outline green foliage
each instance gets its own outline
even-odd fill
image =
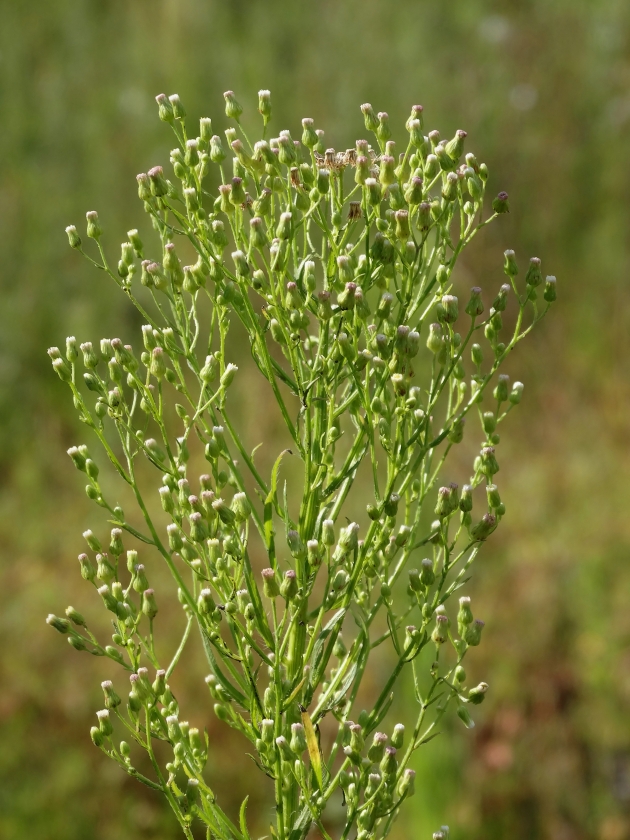
[[[74,607],[47,620],[75,649],[110,659],[128,673],[132,685],[125,705],[111,680],[102,682],[105,704],[90,732],[93,743],[135,779],[164,794],[186,836],[197,817],[215,837],[247,839],[243,805],[239,829],[219,804],[203,773],[207,763],[219,760],[201,731],[183,720],[170,681],[196,627],[211,671],[206,680],[217,717],[250,740],[259,769],[274,781],[278,840],[304,838],[314,822],[324,834],[332,795],[346,803],[341,836],[386,837],[403,801],[414,793],[413,752],[433,738],[450,704],[466,727],[474,726],[470,710],[484,700],[488,685],[469,686],[462,663],[470,647],[479,646],[484,623],[472,614],[469,596],[460,597],[456,622],[448,616],[447,601],[468,581],[471,564],[506,512],[497,486],[499,425],[521,400],[524,385],[497,371],[555,300],[555,278],[541,276],[540,260],[533,257],[522,281],[513,250],[504,252],[505,284],[491,292],[487,313],[479,286],[459,306],[455,268],[463,251],[487,224],[509,210],[507,193],[486,201],[487,166],[465,150],[466,131],[444,141],[436,130],[423,134],[423,108],[415,105],[406,123],[407,136],[398,153],[387,114],[361,105],[366,131],[375,135],[340,153],[326,147],[312,119],[304,119],[301,143],[287,131],[266,139],[272,104],[268,90],[259,92],[263,139],[251,144],[241,124],[242,107],[228,90],[224,113],[236,123],[220,137],[204,117],[197,137],[188,137],[185,108],[177,95],[157,97],[159,117],[173,128],[178,146],[170,153],[175,182],[158,165],[137,176],[138,194],[156,232],[151,243],[131,229],[115,264],[107,257],[99,214],[87,212],[87,244],[73,225],[67,228],[69,244],[115,281],[144,319],[140,357],[118,337],[49,349],[54,369],[71,390],[75,407],[134,500],[124,511],[84,443],[67,452],[87,480],[86,493],[113,526],[107,542],[90,530],[83,533],[90,553],[80,555],[81,576],[94,587],[115,626],[110,645],[100,641]],[[238,322],[248,338],[252,361],[278,406],[292,449],[280,452],[267,482],[247,449],[230,403],[242,373],[230,359],[230,331]],[[144,557],[157,552],[167,566],[185,617],[185,631],[174,653],[164,660],[157,634],[160,594],[149,583]],[[456,482],[439,486],[450,453],[463,440],[466,420],[477,414],[483,440],[461,492]],[[416,708],[409,734],[386,718],[404,667],[411,665]],[[365,710],[360,690],[376,648],[391,645],[394,665]],[[299,456],[303,473],[297,487],[280,478],[289,452]],[[371,484],[366,516],[359,523],[346,518],[355,497],[365,499],[364,480]],[[148,753],[150,773],[139,771],[135,753]],[[194,477],[202,452],[208,472]],[[256,553],[266,556],[261,573],[252,559]]]

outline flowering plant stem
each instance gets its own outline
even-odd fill
[[[116,267],[107,260],[97,213],[87,213],[87,234],[97,247],[89,256],[75,227],[67,228],[70,244],[114,280],[144,318],[141,359],[119,339],[103,339],[97,349],[68,337],[65,352],[49,349],[55,370],[71,390],[76,409],[135,498],[137,510],[129,515],[101,488],[98,465],[84,444],[68,451],[76,467],[88,477],[86,492],[114,526],[105,546],[91,530],[84,534],[90,554],[80,554],[81,571],[114,619],[112,642],[103,646],[74,607],[47,620],[75,649],[110,658],[128,672],[131,688],[125,705],[110,680],[103,682],[105,703],[90,734],[96,746],[142,783],[163,792],[188,838],[194,819],[206,824],[208,837],[249,840],[244,799],[237,824],[221,808],[203,773],[213,753],[207,736],[184,720],[168,682],[195,628],[200,631],[210,673],[206,680],[216,715],[251,742],[259,770],[274,781],[276,840],[303,840],[314,823],[325,837],[385,838],[414,785],[413,752],[437,734],[438,723],[452,704],[466,727],[473,726],[470,708],[483,700],[488,685],[468,686],[462,660],[479,643],[483,626],[464,595],[453,623],[444,605],[467,581],[471,565],[506,511],[495,482],[499,425],[520,401],[524,386],[497,371],[555,300],[555,277],[542,278],[539,259],[532,259],[522,285],[513,251],[505,252],[506,283],[500,287],[487,314],[477,286],[460,314],[454,271],[459,255],[482,228],[508,210],[508,194],[500,193],[484,211],[488,168],[464,151],[465,131],[445,143],[435,130],[424,136],[422,107],[412,108],[403,152],[396,158],[387,114],[360,107],[376,146],[362,140],[341,154],[323,145],[323,133],[305,118],[300,142],[285,131],[266,141],[271,109],[269,93],[259,92],[264,138],[251,145],[240,122],[242,110],[231,91],[225,94],[233,177],[227,177],[225,143],[204,117],[197,138],[189,138],[180,97],[157,96],[160,118],[172,126],[178,143],[170,155],[176,181],[167,180],[160,165],[137,177],[139,194],[159,241],[159,260],[135,230],[129,231]],[[228,359],[233,350],[228,331],[237,320],[247,335],[254,369],[266,381],[286,426],[289,448],[279,453],[269,477],[263,476],[245,445],[229,396],[242,375]],[[152,554],[161,556],[170,571],[185,618],[185,630],[168,663],[158,659],[155,643],[157,597],[148,580]],[[478,414],[483,439],[466,484],[438,484],[452,449],[463,441],[465,421]],[[405,668],[411,666],[417,712],[408,735],[402,722],[385,734],[396,687]],[[394,664],[367,712],[362,686],[373,650],[390,644]],[[301,493],[280,480],[286,458],[294,453],[302,463]],[[333,795],[342,798],[346,816],[341,826],[326,810]],[[367,499],[366,522],[350,522],[343,512]],[[153,776],[142,775],[134,766],[136,750],[146,750]],[[163,765],[154,743],[166,744],[171,756]],[[203,461],[206,470],[195,480],[194,469]]]

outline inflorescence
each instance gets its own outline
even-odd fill
[[[445,603],[467,582],[472,562],[506,511],[497,485],[499,426],[521,399],[524,386],[498,371],[511,351],[544,315],[556,296],[554,276],[543,279],[538,258],[531,259],[522,283],[513,251],[505,251],[505,281],[486,310],[481,289],[474,286],[463,306],[454,291],[456,260],[478,231],[508,210],[508,194],[500,192],[485,213],[488,168],[465,150],[466,131],[444,141],[437,130],[423,134],[423,108],[412,107],[402,152],[398,154],[387,115],[362,104],[367,139],[340,153],[326,146],[323,133],[307,118],[299,141],[287,129],[270,138],[271,95],[259,92],[262,138],[251,144],[241,124],[242,109],[232,92],[225,93],[225,113],[234,123],[221,137],[203,117],[197,137],[189,137],[179,96],[157,96],[159,115],[174,131],[178,146],[170,153],[173,181],[159,165],[137,176],[138,194],[157,234],[151,246],[131,229],[116,267],[106,258],[98,213],[87,213],[87,235],[98,249],[92,261],[116,282],[145,319],[140,354],[117,338],[49,349],[53,367],[71,389],[76,409],[136,501],[129,517],[99,483],[99,467],[84,444],[68,451],[87,481],[86,492],[114,526],[105,542],[90,530],[83,534],[89,551],[79,556],[82,577],[92,584],[115,625],[110,644],[102,645],[75,608],[47,620],[76,649],[115,660],[128,675],[129,691],[103,681],[104,704],[90,733],[94,743],[132,776],[165,794],[187,838],[194,818],[205,822],[209,837],[248,840],[244,802],[238,825],[222,810],[202,773],[213,752],[206,734],[183,719],[168,681],[194,627],[201,633],[210,673],[206,681],[216,715],[252,742],[259,769],[275,781],[276,840],[302,840],[314,823],[328,840],[331,832],[364,840],[386,837],[402,802],[414,793],[413,752],[431,737],[450,704],[468,728],[473,725],[470,709],[483,701],[488,685],[469,686],[462,660],[480,642],[484,623],[473,615],[469,596],[460,597],[456,618],[450,619]],[[237,319],[249,337],[253,375],[264,377],[286,425],[289,448],[280,453],[268,479],[261,475],[229,408],[228,394],[241,377],[227,333]],[[154,641],[159,596],[150,585],[150,569],[159,554],[169,568],[185,618],[185,630],[169,664],[159,662]],[[478,416],[481,441],[466,484],[439,483],[450,451],[463,441],[466,421]],[[417,714],[409,727],[385,721],[398,679],[407,664],[412,670]],[[394,664],[366,711],[359,690],[375,647],[391,645]],[[283,490],[279,473],[290,452],[303,463],[302,490]],[[368,499],[365,522],[348,521],[343,513],[352,499]],[[325,814],[331,796],[344,801],[346,819],[340,827]],[[136,749],[147,751],[153,775],[143,775],[133,764]],[[163,766],[153,750],[156,741],[169,745],[171,757]],[[81,235],[70,225],[69,244],[84,254]],[[445,826],[433,838],[449,836]]]

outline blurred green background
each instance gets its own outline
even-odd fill
[[[501,280],[502,250],[511,246],[523,262],[535,253],[558,279],[560,301],[542,328],[508,364],[509,373],[526,381],[526,399],[505,428],[501,479],[508,516],[477,567],[473,594],[488,627],[473,670],[492,685],[473,732],[454,725],[417,757],[418,791],[396,828],[396,836],[425,837],[446,821],[458,840],[630,839],[630,497],[628,336],[630,325],[630,4],[621,0],[448,0],[318,0],[51,0],[35,4],[2,0],[0,35],[0,454],[0,837],[4,840],[171,838],[179,834],[159,797],[124,776],[92,746],[87,733],[100,699],[103,662],[74,654],[44,623],[44,615],[69,603],[90,610],[75,559],[92,512],[64,450],[86,439],[44,351],[72,333],[82,340],[129,331],[135,323],[121,295],[67,247],[63,228],[96,207],[113,248],[142,217],[133,175],[167,159],[172,137],[157,117],[154,94],[179,92],[192,120],[208,114],[222,126],[222,91],[232,87],[253,118],[258,88],[272,89],[275,127],[298,131],[300,117],[311,116],[337,149],[365,134],[358,105],[369,100],[402,128],[411,104],[424,104],[427,129],[469,131],[468,147],[489,164],[491,191],[508,190],[513,212],[485,233],[465,266],[478,285],[495,287]],[[217,759],[210,775],[231,808],[257,771],[239,756],[243,746],[215,725],[191,663],[187,692],[215,742]],[[266,832],[267,804],[262,793],[250,811],[257,828]]]

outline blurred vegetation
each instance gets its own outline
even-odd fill
[[[522,261],[538,254],[547,273],[557,274],[560,301],[532,342],[510,361],[510,373],[526,382],[526,398],[504,432],[502,494],[509,510],[500,536],[490,542],[475,575],[473,596],[488,626],[473,669],[492,686],[472,734],[455,725],[417,757],[418,792],[395,834],[426,837],[447,821],[458,839],[625,840],[630,837],[630,581],[629,386],[630,166],[630,5],[619,0],[451,0],[446,4],[423,0],[319,0],[134,0],[130,3],[53,0],[35,5],[4,0],[0,36],[0,227],[2,234],[0,333],[0,631],[0,838],[29,840],[177,837],[177,828],[158,797],[125,777],[93,748],[87,733],[101,696],[102,662],[73,654],[44,623],[44,615],[69,603],[90,611],[75,560],[91,510],[64,450],[85,437],[44,351],[71,333],[83,339],[129,332],[135,324],[122,296],[67,247],[63,227],[97,208],[112,247],[142,218],[133,175],[167,161],[171,138],[157,118],[154,94],[179,92],[192,119],[208,114],[222,126],[222,91],[231,87],[253,113],[259,87],[272,89],[275,127],[297,131],[300,117],[311,115],[337,149],[365,134],[358,105],[369,100],[402,128],[411,103],[423,103],[428,125],[448,135],[461,126],[469,132],[468,146],[491,167],[491,191],[508,190],[512,211],[482,237],[465,266],[480,286],[499,284],[503,249],[513,247]],[[191,661],[188,694],[217,747],[212,779],[224,801],[238,802],[252,777],[241,744],[215,725]],[[268,822],[263,791],[250,811],[263,834]],[[256,416],[266,434],[274,435],[273,419]]]

